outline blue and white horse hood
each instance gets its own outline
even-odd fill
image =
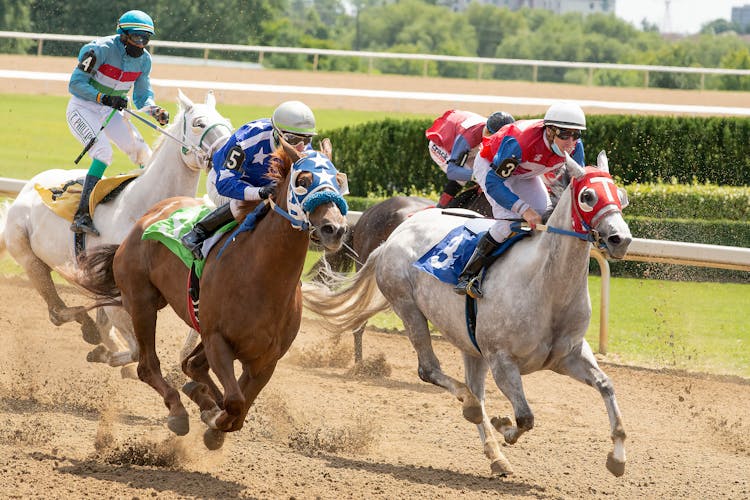
[[[303,156],[292,165],[290,175],[289,187],[287,195],[287,210],[291,217],[300,222],[307,222],[307,215],[313,211],[319,206],[325,203],[334,202],[344,216],[348,212],[348,206],[343,196],[348,194],[348,183],[344,174],[337,177],[339,173],[327,155],[317,151],[305,151]],[[304,172],[312,173],[312,183],[308,186],[297,186],[297,177]]]

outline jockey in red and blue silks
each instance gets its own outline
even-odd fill
[[[78,55],[78,63],[69,80],[69,91],[72,95],[65,113],[70,132],[85,146],[101,131],[125,153],[136,165],[143,166],[150,159],[151,151],[136,127],[127,120],[122,110],[128,106],[127,94],[133,88],[133,101],[137,109],[148,112],[163,126],[169,122],[169,113],[155,104],[149,78],[151,67],[151,56],[145,48],[154,32],[154,25],[150,16],[140,10],[132,10],[123,14],[118,21],[117,34],[92,41],[81,48]],[[84,182],[80,204],[71,228],[75,232],[83,232],[99,235],[89,214],[89,198],[92,190],[112,160],[113,151],[109,141],[97,139],[87,154],[93,159]]]
[[[284,139],[299,151],[312,149],[311,142],[317,132],[314,115],[308,106],[298,101],[287,101],[278,106],[270,119],[265,118],[252,121],[237,129],[224,145],[212,156],[212,167],[207,176],[207,195],[219,207],[196,224],[193,230],[185,235],[182,239],[183,244],[192,251],[197,259],[202,259],[201,244],[217,230],[233,220],[234,214],[238,213],[238,204],[242,201],[256,201],[268,199],[275,192],[275,185],[266,177],[270,164],[271,154],[281,145],[277,134],[282,134]]]
[[[503,126],[514,121],[512,116],[503,112],[495,112],[487,118],[469,111],[449,110],[434,121],[430,128],[426,130],[425,134],[428,141],[428,150],[432,159],[446,174],[449,180],[446,184],[440,197],[437,207],[444,208],[458,193],[466,182],[472,180],[472,165],[484,137],[495,133]]]
[[[512,220],[522,218],[532,226],[542,223],[542,215],[551,207],[550,196],[543,176],[550,174],[554,175],[563,165],[566,152],[580,164],[584,164],[584,149],[580,132],[586,128],[585,115],[578,105],[570,103],[559,103],[551,106],[546,113],[544,119],[519,121],[506,126],[490,137],[484,139],[482,148],[474,163],[474,178],[481,186],[497,220],[479,242],[477,248],[461,274],[455,289],[457,293],[481,297],[482,293],[474,279],[482,269],[486,258],[494,252],[511,234]]]

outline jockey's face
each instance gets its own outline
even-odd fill
[[[581,131],[574,129],[567,129],[550,126],[551,127],[547,127],[549,141],[554,143],[560,151],[565,152],[572,155],[576,145],[576,143],[581,136]]]
[[[299,152],[302,152],[308,144],[310,144],[312,140],[312,136],[308,135],[298,135],[293,133],[287,132],[283,132],[283,138]]]

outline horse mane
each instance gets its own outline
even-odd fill
[[[287,177],[290,171],[292,163],[289,157],[282,147],[278,147],[271,156],[269,164],[269,168],[265,176],[267,178],[279,184]]]

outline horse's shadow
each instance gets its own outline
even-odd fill
[[[158,492],[173,493],[181,497],[203,497],[207,493],[218,498],[238,498],[247,489],[245,485],[231,481],[219,479],[207,473],[190,471],[179,469],[149,468],[139,468],[137,483],[139,489],[145,489],[152,488]],[[64,460],[71,464],[54,467],[58,472],[82,478],[88,478],[126,485],[133,482],[133,474],[123,474],[122,470],[134,470],[130,467],[125,465],[106,464],[100,461],[89,459],[80,460],[41,453],[31,453],[31,457],[37,460],[59,461]]]
[[[319,454],[315,456],[328,462],[328,466],[337,469],[348,469],[362,471],[378,475],[389,475],[395,479],[414,484],[420,484],[450,488],[459,496],[461,491],[472,491],[477,492],[490,491],[494,494],[505,495],[533,496],[537,498],[545,498],[545,489],[539,486],[506,478],[499,478],[495,476],[481,476],[444,469],[411,465],[398,465],[360,460],[335,455]]]

